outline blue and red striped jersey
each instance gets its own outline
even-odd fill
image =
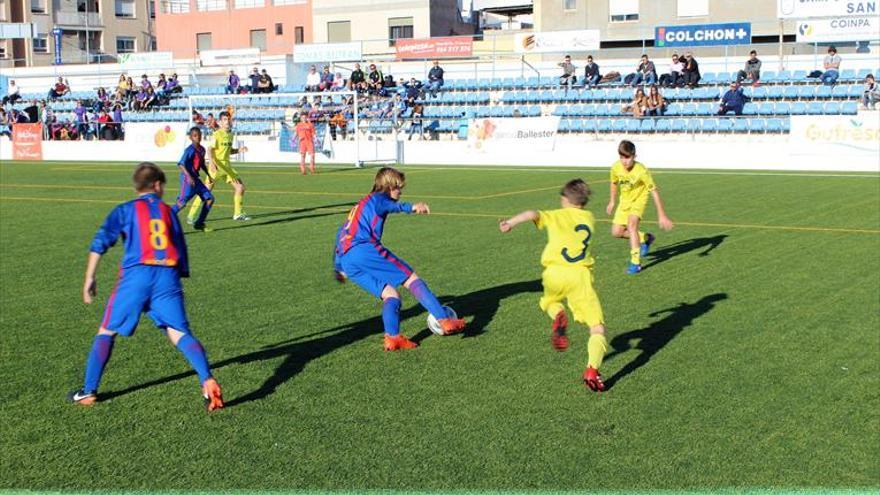
[[[412,213],[412,207],[410,203],[394,201],[385,193],[374,192],[367,195],[350,211],[346,221],[340,229],[337,236],[336,253],[341,255],[346,253],[352,246],[364,243],[380,243],[386,217],[390,213]]]
[[[152,192],[115,207],[98,230],[91,244],[90,251],[103,255],[111,247],[115,245],[119,237],[123,238],[125,251],[120,264],[121,269],[137,265],[146,265],[175,267],[183,278],[189,276],[187,249],[182,229],[177,216],[172,213],[171,208]]]
[[[205,148],[200,145],[197,147],[191,143],[184,151],[178,165],[183,166],[187,173],[193,178],[198,178],[201,170],[206,170],[205,159],[206,152]]]

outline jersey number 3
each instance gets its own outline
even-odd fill
[[[583,241],[583,250],[577,255],[573,257],[569,255],[568,248],[563,248],[561,252],[562,257],[567,261],[571,263],[575,263],[583,260],[586,256],[592,234],[590,228],[584,224],[580,224],[575,227],[575,232],[582,231],[586,231],[586,236]]]
[[[150,242],[153,249],[158,250],[164,250],[168,246],[167,227],[164,221],[160,219],[151,219],[149,223],[150,235]]]

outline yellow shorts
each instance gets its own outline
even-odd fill
[[[556,265],[552,265],[545,268],[542,277],[544,293],[539,303],[541,310],[547,312],[552,305],[560,304],[567,299],[567,303],[573,314],[574,320],[592,327],[604,324],[604,318],[601,306],[593,285],[593,273],[591,268],[583,267],[572,267]]]
[[[634,215],[642,219],[648,201],[643,201],[645,202],[632,203],[625,205],[622,203],[618,205],[613,218],[613,224],[627,226],[629,216]]]
[[[240,182],[239,176],[236,170],[229,164],[220,164],[219,162],[216,166],[216,172],[212,174],[209,167],[208,172],[209,177],[215,182],[224,178],[228,184],[232,184],[234,182]]]

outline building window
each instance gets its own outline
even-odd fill
[[[577,0],[563,0],[564,6],[563,4],[564,10],[565,10],[569,11],[578,9],[577,8]]]
[[[163,14],[168,14],[189,13],[190,7],[189,0],[161,0],[160,9]]]
[[[148,41],[148,45],[149,47],[148,51],[157,51],[157,38],[154,36],[150,36]]]
[[[610,22],[633,22],[639,20],[639,0],[609,0]]]
[[[46,34],[38,34],[37,38],[33,38],[33,49],[34,53],[48,53],[48,40]]]
[[[265,0],[234,0],[234,6],[236,9],[255,8],[265,7]]]
[[[307,2],[307,0],[275,0],[271,3],[276,6],[297,5],[305,5]]]
[[[197,0],[197,11],[219,11],[226,10],[227,7],[226,0]]]
[[[100,2],[96,0],[95,1],[89,0],[82,0],[78,2],[77,8],[78,12],[85,13],[100,13]]]
[[[7,40],[0,40],[0,59],[3,59],[7,58]]]
[[[279,36],[282,35],[283,35],[283,24],[281,23],[276,23],[275,26],[275,34]]]
[[[295,29],[295,37],[294,35],[295,40],[295,44],[303,44],[304,42],[304,28],[301,26],[296,26]]]
[[[260,30],[250,30],[250,47],[255,48],[259,48],[261,52],[266,50],[266,32],[265,28]]]
[[[413,17],[403,17],[401,18],[389,18],[388,22],[389,26],[389,40],[391,45],[393,45],[396,39],[414,38],[413,21]]]
[[[116,36],[116,50],[118,54],[127,53],[131,53],[135,52],[135,38],[131,37]]]
[[[135,5],[134,0],[115,0],[115,13],[116,17],[123,18],[135,18]]]
[[[46,4],[45,0],[30,0],[30,9],[32,13],[46,13]]]
[[[155,1],[153,0],[148,0],[148,2],[149,14],[151,19],[155,19],[156,14],[156,10]]]
[[[212,49],[212,33],[196,33],[197,43],[197,51],[210,50]]]
[[[703,17],[709,15],[709,0],[677,0],[677,17]]]
[[[348,21],[327,22],[327,42],[351,42],[351,22]]]

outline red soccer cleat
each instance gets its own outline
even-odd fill
[[[210,378],[203,383],[203,394],[207,411],[210,412],[225,407],[222,398],[222,393],[219,385],[214,378]]]
[[[395,336],[391,336],[385,333],[384,338],[384,347],[385,351],[409,350],[418,347],[417,343],[410,340],[405,336],[401,334]]]
[[[450,335],[454,334],[459,333],[464,330],[466,324],[464,319],[452,318],[446,318],[438,320],[444,335]]]
[[[605,386],[602,380],[601,375],[598,370],[592,367],[588,366],[583,375],[584,384],[591,390],[595,392],[601,392],[605,390]]]
[[[560,310],[557,314],[553,322],[551,336],[551,344],[554,349],[561,352],[567,350],[569,345],[569,341],[566,335],[568,320],[565,310]]]

